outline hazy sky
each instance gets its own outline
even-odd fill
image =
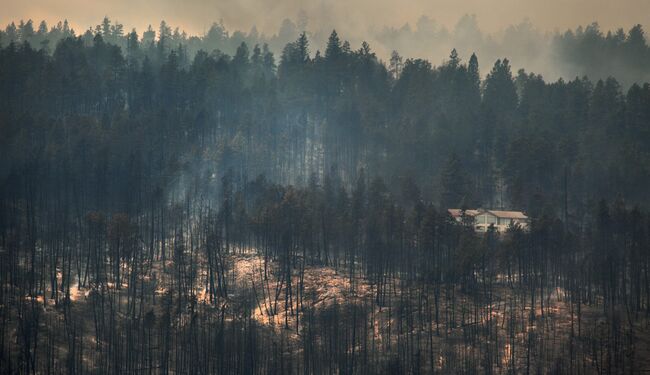
[[[44,19],[50,23],[67,18],[78,33],[100,22],[105,15],[123,24],[128,31],[135,26],[140,33],[150,23],[157,29],[160,20],[164,19],[173,26],[179,26],[191,34],[202,34],[213,21],[222,19],[228,29],[249,30],[254,23],[259,30],[271,34],[276,32],[283,18],[295,19],[300,9],[305,12],[309,21],[309,29],[335,27],[343,33],[353,33],[359,37],[371,27],[400,26],[407,22],[414,24],[421,15],[426,15],[451,29],[463,14],[476,14],[482,31],[497,32],[506,26],[529,18],[536,27],[543,30],[563,30],[598,21],[604,30],[620,27],[627,29],[633,24],[640,23],[646,26],[650,24],[650,0],[390,0],[329,0],[159,0],[0,0],[0,23],[3,27],[13,20],[32,18],[36,22]]]

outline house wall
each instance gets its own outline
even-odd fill
[[[493,224],[498,232],[504,232],[507,230],[511,223],[515,224],[519,224],[523,228],[528,228],[528,220],[524,219],[503,218],[495,216],[496,215],[486,212],[482,212],[474,217],[474,222],[476,232],[487,232],[487,231],[491,224]],[[462,217],[454,217],[458,222],[462,221]]]
[[[523,228],[527,228],[528,224],[526,221],[518,219],[500,218],[492,218],[499,219],[494,222],[488,222],[490,215],[486,215],[486,217],[482,218],[481,221],[475,221],[475,230],[479,232],[487,232],[487,231],[491,224],[494,224],[495,229],[499,232],[506,232],[511,222],[515,224],[519,224]]]

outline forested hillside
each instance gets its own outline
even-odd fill
[[[160,35],[131,33],[124,36],[111,23],[79,38],[63,25],[55,46],[18,35],[0,49],[0,373],[485,373],[633,373],[650,369],[650,215],[650,84],[642,81],[622,87],[614,77],[595,81],[586,78],[549,82],[527,71],[513,72],[507,57],[480,63],[490,66],[482,76],[477,55],[461,56],[454,49],[440,65],[395,54],[381,62],[367,42],[355,47],[332,32],[323,51],[314,51],[305,32],[274,54],[268,45],[238,43],[230,55],[197,39],[195,46],[165,28]],[[513,226],[505,233],[476,234],[470,217],[456,223],[447,213],[448,208],[505,208],[525,211],[532,219],[529,229]]]

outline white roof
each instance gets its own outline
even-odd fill
[[[515,219],[529,219],[523,212],[519,211],[490,210],[479,209],[473,210],[467,209],[469,210],[465,210],[465,215],[470,216],[477,216],[484,213],[489,214],[498,218]],[[462,213],[462,209],[448,209],[448,212],[454,217],[460,217]]]

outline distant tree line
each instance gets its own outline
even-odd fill
[[[447,56],[453,47],[462,55],[470,56],[473,52],[486,61],[493,61],[503,56],[507,56],[516,70],[520,68],[542,74],[548,79],[583,77],[588,76],[593,80],[604,79],[614,75],[626,91],[633,83],[650,81],[650,49],[643,28],[640,24],[632,25],[625,29],[602,30],[596,22],[564,31],[549,33],[539,29],[528,20],[509,26],[501,33],[491,34],[482,31],[476,16],[465,15],[450,29],[423,15],[413,25],[407,24],[397,28],[386,26],[369,32],[363,37],[373,45],[382,59],[387,60],[390,51],[396,50],[404,55],[422,57],[435,62]],[[200,50],[211,52],[217,50],[232,56],[242,42],[250,46],[267,44],[270,51],[279,54],[287,43],[294,41],[304,30],[309,38],[312,48],[324,50],[328,41],[329,30],[313,28],[305,12],[300,12],[295,19],[285,18],[275,33],[261,32],[254,26],[248,31],[228,30],[222,22],[215,22],[201,35],[192,35],[163,21],[158,25],[150,25],[144,30],[130,29],[119,22],[106,17],[98,24],[85,30],[73,30],[66,20],[51,25],[44,21],[22,20],[10,23],[0,33],[0,46],[7,46],[10,42],[21,43],[27,41],[36,49],[43,49],[51,53],[61,39],[80,35],[89,46],[96,34],[101,34],[106,42],[117,45],[125,51],[130,40],[137,40],[146,48],[161,39],[174,48],[182,46],[189,56],[193,56]],[[360,35],[348,35],[353,44],[361,44],[363,40]]]

